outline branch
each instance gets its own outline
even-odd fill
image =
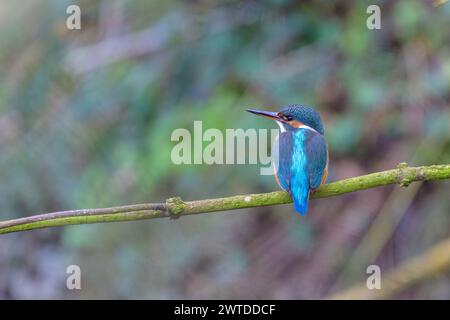
[[[420,256],[411,259],[403,263],[396,269],[392,271],[385,276],[382,276],[381,289],[369,290],[365,284],[360,284],[333,295],[328,298],[331,299],[347,300],[354,299],[387,299],[403,291],[413,285],[426,280],[446,270],[450,267],[450,238],[435,245]]]
[[[132,205],[108,208],[73,210],[43,214],[0,222],[0,234],[50,227],[94,223],[127,221],[158,218],[178,218],[182,216],[203,213],[291,203],[291,197],[283,190],[269,193],[241,195],[221,198],[192,201],[184,201],[178,197],[168,198],[165,203],[153,203]],[[324,185],[311,194],[311,199],[329,197],[390,184],[398,184],[405,187],[415,181],[425,181],[445,179],[450,179],[450,164],[416,167],[408,167],[406,163],[400,163],[396,169],[374,173],[335,182]]]

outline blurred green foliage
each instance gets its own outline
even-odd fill
[[[26,0],[19,7],[8,1],[0,1],[0,212],[1,220],[38,213],[65,209],[163,201],[174,194],[189,200],[277,189],[272,176],[260,176],[257,165],[174,165],[170,159],[172,131],[177,128],[193,129],[193,120],[202,120],[205,128],[272,128],[272,124],[244,113],[246,107],[268,107],[274,110],[290,102],[314,105],[324,117],[327,140],[330,146],[332,180],[393,167],[400,161],[416,161],[423,165],[450,162],[450,45],[450,3],[435,7],[428,1],[375,1],[381,8],[381,30],[368,30],[366,7],[374,1],[167,1],[94,1]],[[174,221],[158,221],[72,227],[2,236],[0,266],[0,298],[40,297],[127,298],[299,298],[323,297],[331,289],[345,266],[344,261],[392,191],[388,188],[315,202],[309,216],[300,220],[288,206],[247,210],[255,213],[211,214]],[[449,234],[449,182],[424,186],[409,207],[398,229],[376,262],[388,268],[425,246]],[[67,292],[56,279],[64,278],[66,264],[80,264],[87,277],[81,293]],[[66,7],[76,2],[82,9],[82,31],[72,31],[65,29]],[[406,297],[436,297],[432,287],[426,286],[406,293]],[[365,266],[360,266],[360,271],[338,286],[343,288],[364,276]],[[52,273],[44,273],[41,261],[50,261]],[[450,297],[449,287],[439,290],[439,297]],[[31,285],[22,287],[20,278]]]

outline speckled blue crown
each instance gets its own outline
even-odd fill
[[[284,107],[281,111],[281,113],[287,116],[292,116],[296,120],[300,121],[306,125],[314,129],[318,132],[323,135],[324,131],[323,125],[319,114],[312,107],[294,104]]]

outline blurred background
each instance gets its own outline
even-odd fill
[[[258,1],[142,1],[133,0],[93,1],[29,0],[17,2],[0,0],[0,221],[45,212],[162,201],[174,195],[190,200],[278,190],[273,176],[261,176],[259,165],[174,165],[169,157],[173,146],[170,136],[175,128],[193,129],[193,120],[203,120],[203,128],[273,129],[274,124],[244,112],[247,107],[278,109],[289,102],[315,106],[322,116],[330,149],[330,181],[393,168],[400,162],[418,165],[450,163],[450,3],[427,1],[306,1],[282,0]],[[287,205],[185,217],[178,220],[163,219],[45,229],[0,236],[0,299],[41,298],[259,299],[266,298],[300,299],[323,298],[367,279],[366,266],[376,263],[383,273],[394,269],[402,262],[421,253],[434,244],[450,236],[450,181],[412,184],[409,188],[383,187],[311,202],[310,214],[301,218]],[[436,276],[405,291],[394,298],[450,298],[450,273]],[[81,290],[66,290],[66,266],[78,264],[82,271]],[[66,8],[72,3],[81,7],[81,30],[66,29]],[[368,30],[366,8],[373,3],[381,7],[381,30]]]

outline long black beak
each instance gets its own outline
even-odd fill
[[[277,112],[266,111],[262,110],[249,109],[245,110],[256,115],[262,116],[270,119],[278,121],[282,121],[283,120],[279,117]]]

